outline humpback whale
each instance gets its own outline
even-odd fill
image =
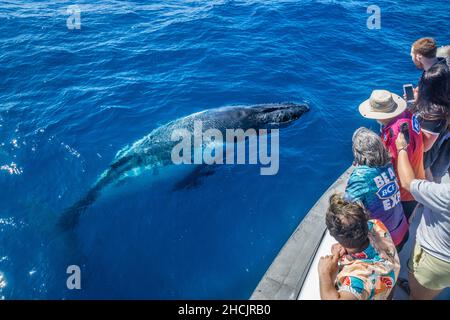
[[[102,173],[97,181],[81,199],[66,210],[62,215],[59,222],[60,227],[66,230],[73,228],[77,223],[79,217],[100,195],[105,188],[122,180],[131,172],[141,169],[152,170],[156,173],[159,169],[173,164],[171,157],[171,152],[177,142],[172,140],[172,134],[175,130],[186,129],[192,133],[194,129],[194,123],[200,121],[205,130],[214,129],[224,132],[229,129],[240,129],[244,130],[253,129],[276,129],[287,126],[300,118],[310,108],[305,104],[285,103],[266,104],[247,106],[231,106],[205,110],[170,122],[155,129],[150,133],[139,140],[119,151],[107,170]]]

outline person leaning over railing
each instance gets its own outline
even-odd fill
[[[400,189],[393,166],[391,162],[391,158],[380,137],[375,133],[367,128],[361,127],[354,132],[352,139],[352,147],[355,168],[350,175],[345,192],[345,199],[352,201],[361,201],[370,214],[370,219],[379,219],[387,227],[397,249],[397,251],[401,251],[408,238],[409,232],[408,233],[409,225],[400,202]]]
[[[403,134],[399,134],[396,140],[396,147],[398,152],[397,165],[398,173],[401,185],[411,193],[420,205],[416,210],[416,215],[418,210],[422,211],[422,217],[417,232],[415,245],[408,263],[409,275],[409,282],[410,298],[416,300],[434,299],[443,289],[450,286],[450,184],[446,183],[440,184],[423,180],[416,179],[407,154],[408,145]],[[403,283],[402,287],[406,287]]]
[[[369,99],[360,104],[359,111],[363,117],[376,120],[381,126],[381,138],[385,146],[390,153],[395,170],[397,170],[396,165],[397,152],[395,146],[395,140],[399,132],[403,130],[408,130],[411,146],[408,151],[409,157],[416,176],[420,178],[425,178],[425,172],[423,164],[423,145],[421,128],[419,120],[408,111],[406,101],[397,95],[385,90],[374,90]],[[417,203],[412,195],[404,188],[400,188],[401,198],[404,213],[409,221]]]
[[[369,220],[369,216],[363,204],[345,201],[340,195],[336,194],[330,197],[330,204],[326,216],[326,224],[330,234],[339,242],[331,247],[332,255],[321,257],[318,265],[321,300],[381,300],[389,298],[396,282],[400,268],[398,253],[387,229],[380,220]]]

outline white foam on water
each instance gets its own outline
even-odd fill
[[[7,286],[7,282],[5,277],[3,273],[0,270],[0,292]],[[2,299],[4,298],[2,295]]]

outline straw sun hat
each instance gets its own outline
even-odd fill
[[[396,117],[402,113],[406,110],[407,104],[405,100],[399,96],[390,92],[386,90],[374,90],[371,95],[369,99],[363,102],[359,107],[359,111],[363,117],[367,118],[372,119],[384,120]]]

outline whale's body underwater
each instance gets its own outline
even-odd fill
[[[235,106],[210,109],[175,120],[155,129],[148,135],[119,151],[107,170],[103,172],[97,181],[84,197],[66,210],[62,216],[59,225],[64,229],[70,229],[76,225],[79,217],[89,205],[95,202],[105,188],[118,182],[130,172],[140,169],[149,169],[157,172],[159,168],[166,167],[173,164],[171,156],[171,152],[178,141],[173,141],[172,134],[175,130],[185,129],[192,133],[194,129],[194,122],[202,122],[202,130],[215,129],[220,130],[225,137],[225,129],[241,129],[245,131],[249,129],[275,129],[286,126],[297,120],[305,113],[309,111],[309,107],[304,104],[282,103],[280,104],[267,104],[248,106]]]

